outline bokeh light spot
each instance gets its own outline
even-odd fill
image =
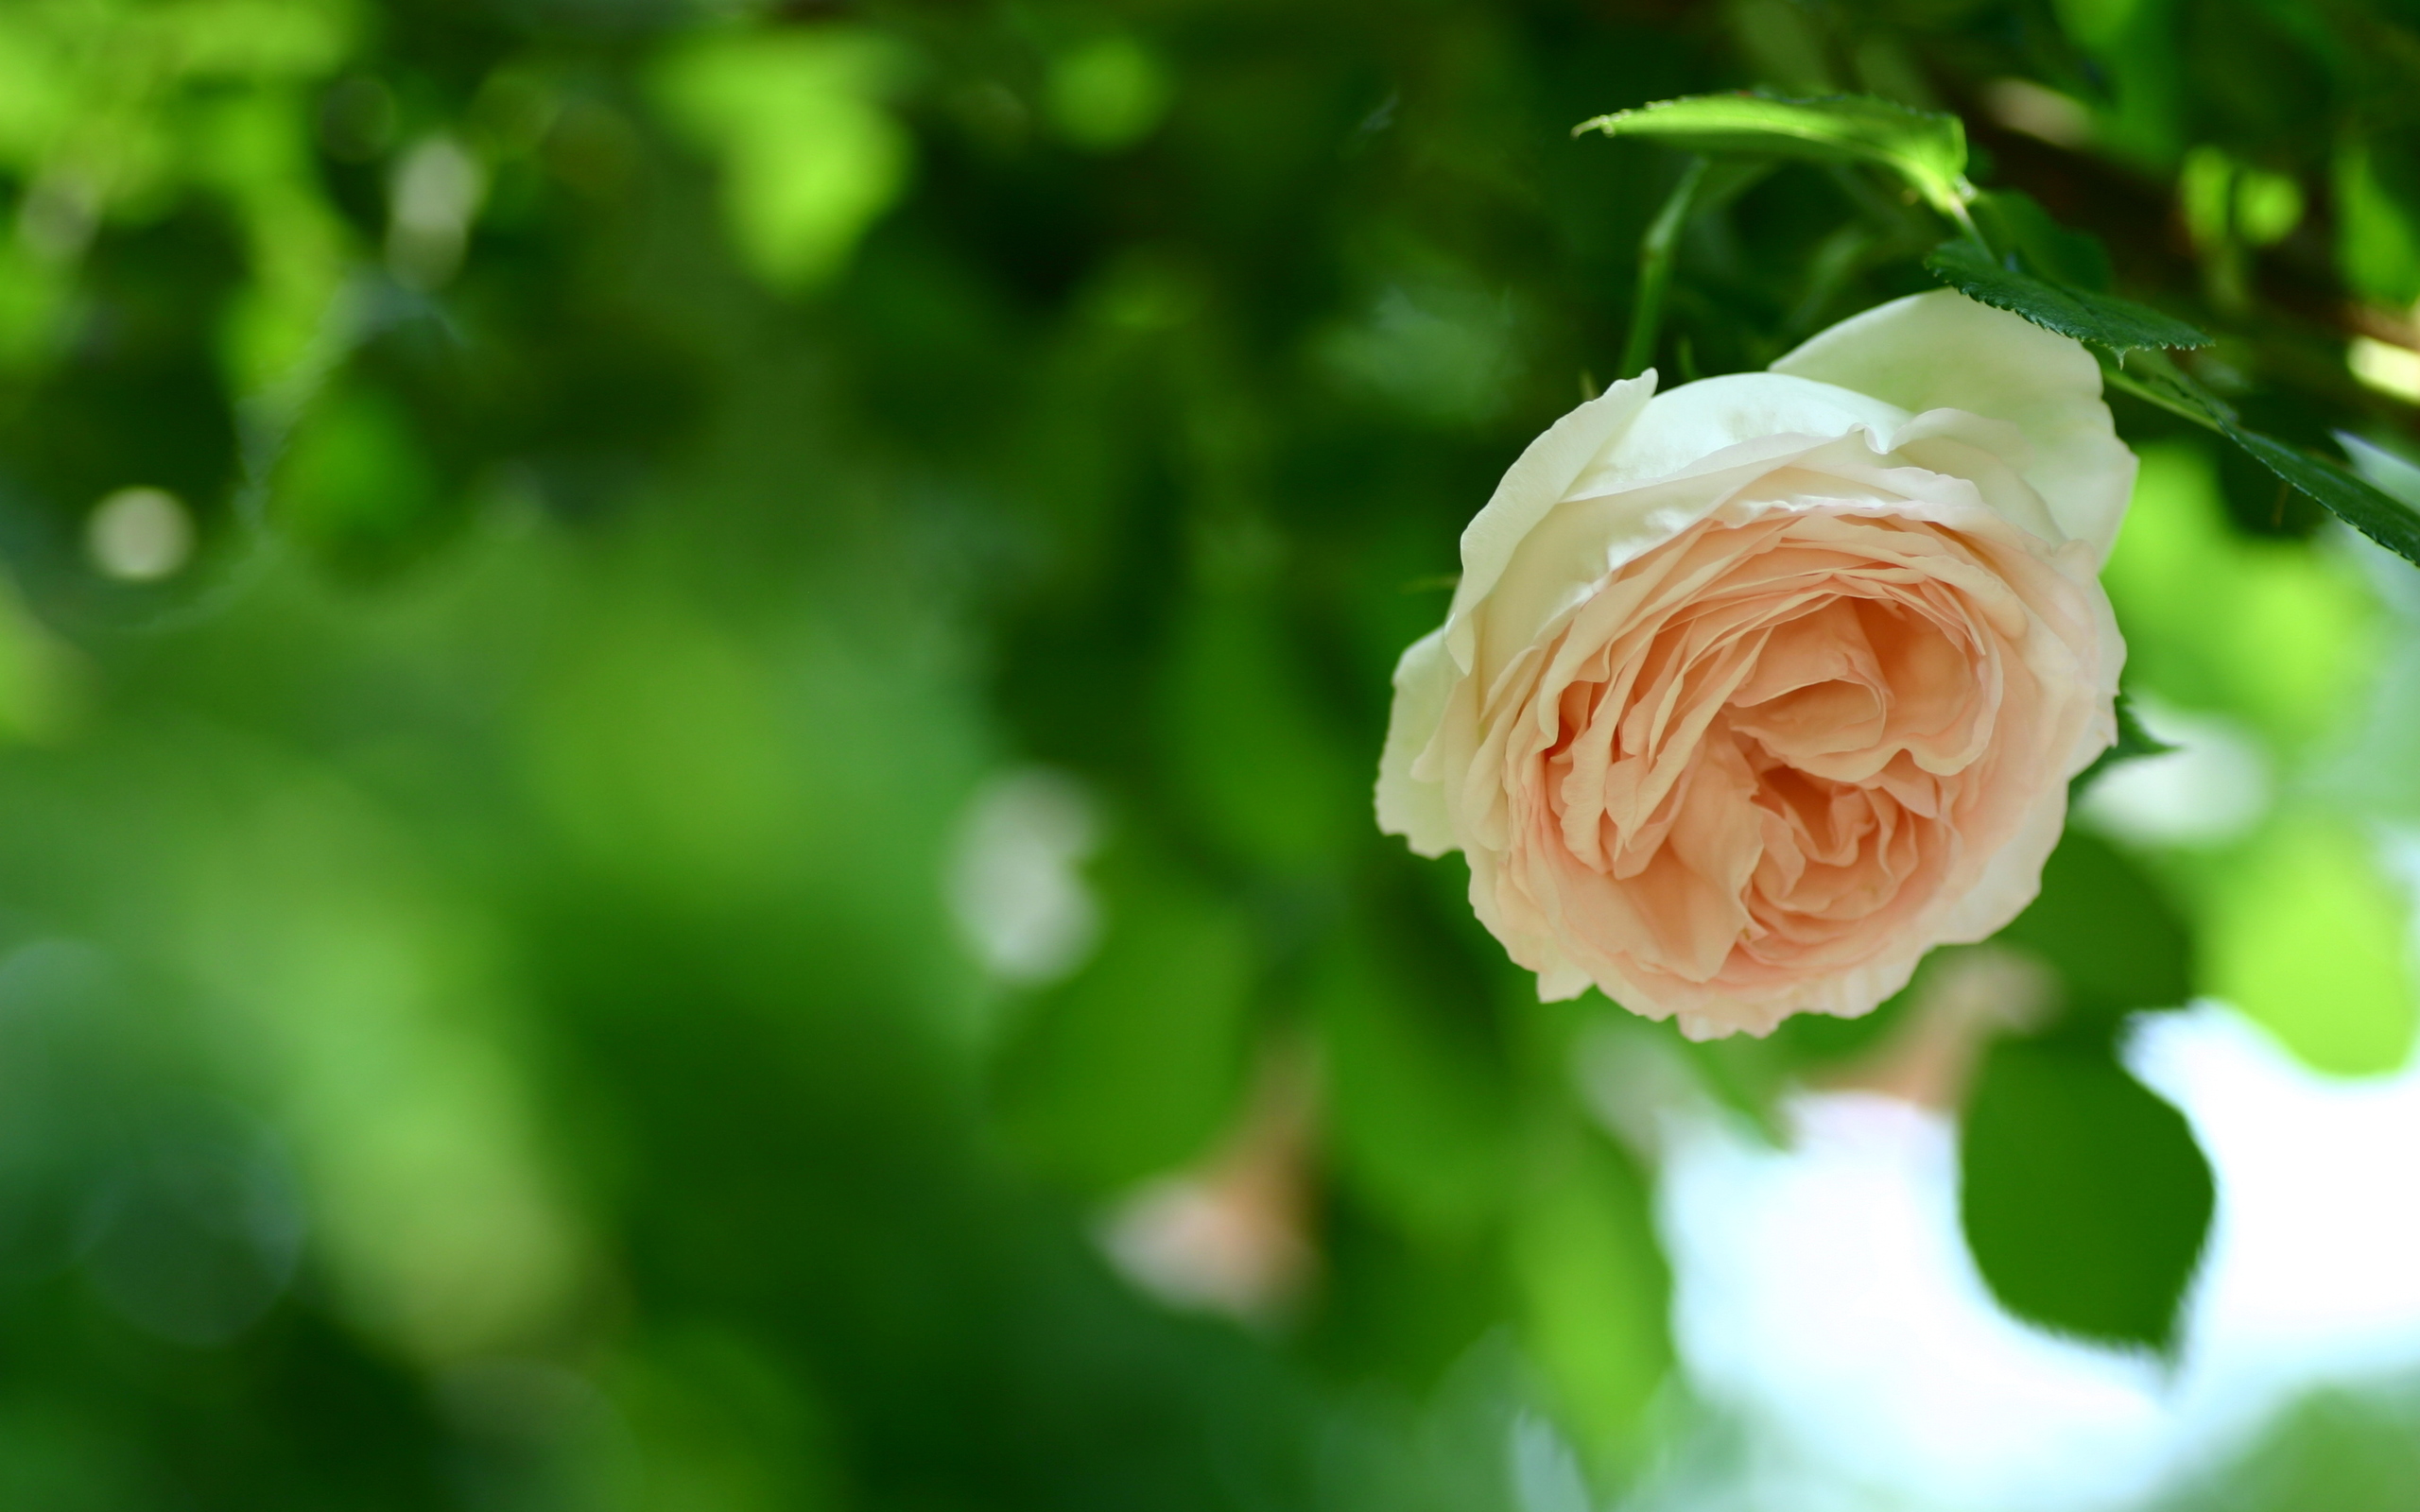
[[[134,487],[118,490],[99,501],[87,520],[86,549],[95,565],[106,576],[129,582],[150,582],[172,576],[189,560],[196,539],[189,512],[176,495],[159,488]]]

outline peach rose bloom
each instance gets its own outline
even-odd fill
[[[1796,1010],[1859,1016],[1903,987],[1927,949],[1989,936],[2030,902],[2065,820],[2066,783],[2115,738],[2113,701],[2124,649],[2098,576],[2130,496],[2136,459],[2115,436],[2095,362],[2078,343],[1945,290],[1893,301],[1828,330],[1762,372],[1714,377],[1657,394],[1652,371],[1580,406],[1530,444],[1461,538],[1462,575],[1445,623],[1403,656],[1376,794],[1380,824],[1425,855],[1464,851],[1476,913],[1553,1000],[1597,986],[1623,1006],[1700,1038],[1768,1031]]]

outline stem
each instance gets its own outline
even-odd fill
[[[1642,238],[1639,267],[1633,317],[1618,374],[1623,380],[1639,376],[1651,361],[1658,334],[1663,301],[1670,276],[1679,233],[1708,165],[1704,156],[1693,156]]]
[[[1993,253],[1994,249],[1972,217],[1962,195],[1954,192],[1939,202],[1957,225],[1962,234],[1987,253]],[[1971,189],[1966,189],[1963,193],[1972,194]],[[1960,182],[1962,188],[1965,181],[1962,179]]]

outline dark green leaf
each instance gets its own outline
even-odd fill
[[[2142,726],[2128,696],[2121,692],[2114,707],[2118,729],[2118,739],[2071,782],[2070,799],[2079,797],[2110,768],[2123,762],[2173,752],[2177,747],[2153,736]]]
[[[2197,328],[2132,301],[2067,286],[2007,266],[1970,241],[1953,239],[1927,255],[1925,265],[1938,279],[1980,302],[2014,313],[2046,329],[2120,352],[2133,349],[2188,348],[2209,345],[2211,338]]]
[[[1680,149],[1708,153],[1758,153],[1838,163],[1863,163],[1891,169],[1943,213],[1962,217],[1964,201],[1974,193],[1963,176],[1968,157],[1962,124],[1955,115],[1921,112],[1879,98],[1853,95],[1801,99],[1742,94],[1684,97],[1593,118],[1573,130],[1648,138]]]
[[[1907,1024],[1915,1001],[1921,997],[1926,968],[1911,984],[1866,1014],[1848,1019],[1812,1013],[1790,1015],[1768,1037],[1738,1035],[1709,1041],[1674,1041],[1698,1073],[1703,1089],[1744,1119],[1776,1146],[1788,1144],[1788,1132],[1776,1112],[1787,1092],[1806,1083],[1810,1069],[1847,1063],[1868,1054]]]
[[[2212,1174],[2183,1116],[2123,1071],[2113,1059],[2107,1037],[2003,1041],[1990,1051],[1966,1115],[1962,1146],[1962,1217],[1972,1253],[1996,1296],[2017,1315],[2067,1333],[2164,1349],[2173,1336],[2179,1303],[2199,1259],[2215,1204]]]
[[[1208,595],[1184,612],[1169,657],[1161,702],[1162,738],[1175,780],[1209,832],[1236,853],[1280,869],[1314,868],[1361,837],[1361,797],[1367,783],[1356,752],[1335,737],[1315,689],[1306,684],[1276,615],[1261,601]]]
[[[1979,193],[1971,207],[1974,217],[1994,247],[2015,249],[2028,266],[2059,284],[2081,290],[2106,293],[2112,287],[2113,272],[2108,253],[2097,236],[2061,225],[2034,199],[2021,191],[1999,189]]]
[[[1325,1129],[1338,1175],[1353,1193],[1414,1234],[1462,1237],[1474,1232],[1495,1211],[1505,1194],[1512,1100],[1499,1055],[1473,1021],[1450,1014],[1450,991],[1428,974],[1403,971],[1399,954],[1354,934],[1341,934],[1314,964],[1305,996],[1315,1015],[1327,1085]]]
[[[1131,843],[1102,858],[1095,877],[1104,896],[1107,930],[1098,954],[1079,974],[1026,1005],[1017,1036],[1004,1048],[994,1094],[996,1110],[1017,1150],[1038,1167],[1080,1189],[1104,1194],[1174,1167],[1201,1153],[1225,1125],[1241,1086],[1254,961],[1249,929],[1221,900]]]
[[[2242,427],[2233,407],[2178,371],[2154,371],[2150,382],[2116,369],[2103,368],[2108,385],[2222,434],[2278,478],[2381,545],[2420,565],[2420,512],[2347,469],[2277,438]]]
[[[2143,871],[2112,847],[2087,833],[2070,828],[2046,864],[2037,899],[1996,937],[2039,954],[2058,972],[2071,1016],[2106,1024],[2131,1010],[2183,1005],[2195,990],[2192,936],[2164,895]]]
[[[2407,559],[2420,565],[2420,514],[2338,464],[2326,461],[2280,440],[2241,427],[2220,415],[2217,421],[2224,434],[2283,481],[2318,503],[2365,535]]]

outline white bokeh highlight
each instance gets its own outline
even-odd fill
[[[2313,1387],[2382,1380],[2420,1366],[2420,1206],[2408,1198],[2420,1158],[2420,1071],[2355,1082],[2304,1069],[2262,1031],[2220,1004],[2137,1018],[2127,1049],[2128,1068],[2188,1117],[2217,1173],[2219,1205],[2172,1368],[2144,1354],[2059,1337],[2014,1319],[1990,1297],[1959,1232],[1955,1125],[1945,1115],[1869,1092],[1805,1093],[1789,1106],[1794,1143],[1776,1149],[1703,1106],[1667,1112],[1659,1218],[1673,1262],[1675,1341],[1692,1391],[1746,1430],[1746,1458],[1685,1487],[1650,1483],[1637,1503],[1660,1507],[1926,1508],[1932,1512],[2080,1512],[2125,1507],[2224,1464],[2273,1414]]]
[[[1010,985],[1037,986],[1063,978],[1089,958],[1100,933],[1099,910],[1080,869],[1099,844],[1100,827],[1096,803],[1076,779],[1049,768],[1030,767],[1001,774],[978,792],[963,816],[945,877],[945,899],[963,939],[990,974]]]
[[[2077,818],[2101,833],[2140,846],[2204,847],[2221,845],[2250,833],[2271,808],[2275,785],[2269,760],[2254,734],[2223,716],[2170,709],[2138,696],[2134,709],[2145,730],[2176,749],[2118,764],[2096,778],[2078,805]]]
[[[85,540],[87,553],[95,567],[107,576],[129,582],[151,582],[176,575],[189,559],[196,541],[193,524],[184,504],[172,492],[153,487],[130,487],[112,491],[97,503],[87,519]]]

